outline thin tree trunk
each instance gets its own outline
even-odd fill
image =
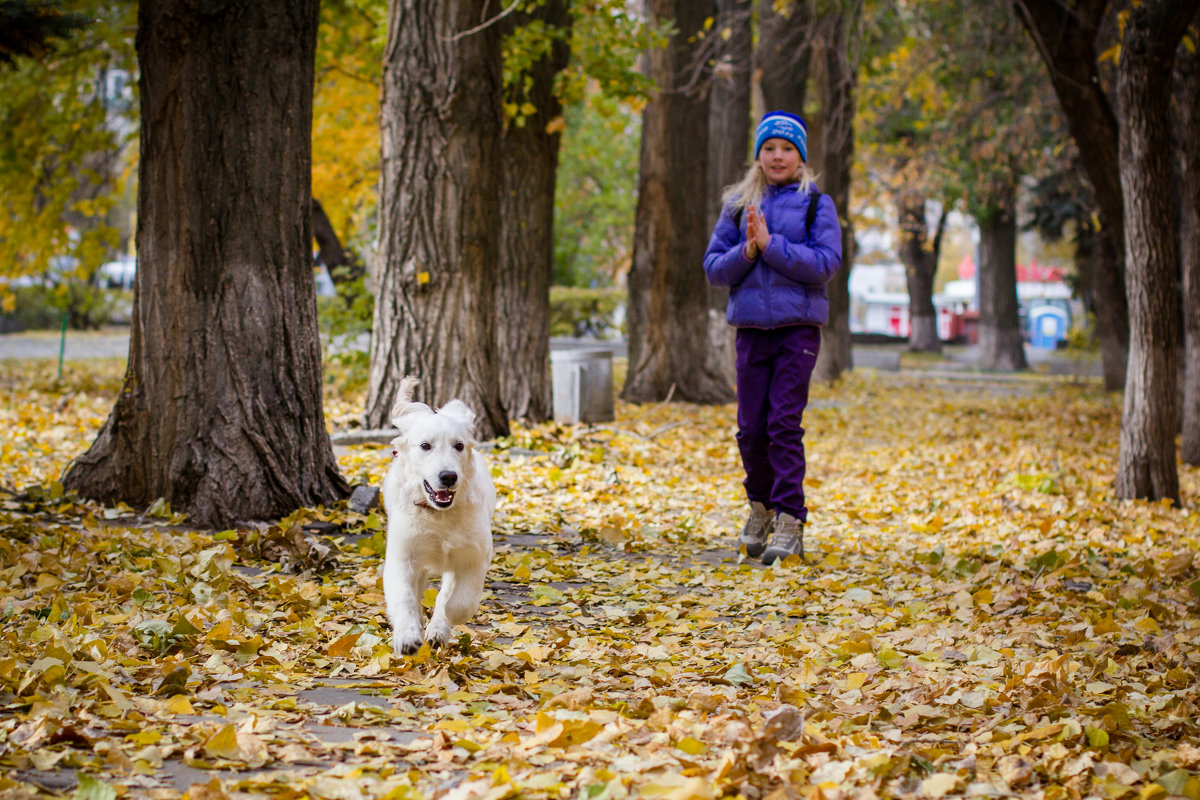
[[[812,13],[807,0],[794,0],[784,8],[784,13],[777,13],[773,2],[759,2],[760,38],[754,54],[755,69],[759,72],[765,112],[782,110],[805,116],[809,131],[809,149],[810,163],[819,163],[819,153],[814,152],[820,127],[815,119],[809,119],[805,113],[804,106],[814,43]]]
[[[551,387],[549,371],[550,291],[553,274],[553,226],[555,185],[561,136],[562,108],[553,88],[556,76],[567,63],[570,51],[566,42],[560,39],[530,68],[528,90],[515,100],[533,105],[536,111],[519,123],[510,119],[502,138],[502,185],[497,327],[501,397],[509,418],[541,423],[551,417]],[[567,29],[571,20],[566,0],[550,0],[529,15],[517,14],[506,18],[508,32],[537,19],[553,29]]]
[[[318,0],[245,0],[225,3],[221,14],[204,13],[186,0],[163,1],[139,6],[136,43],[141,72],[141,135],[137,246],[139,258],[127,368],[122,392],[94,444],[67,471],[63,484],[85,497],[143,507],[162,497],[198,525],[221,527],[243,520],[277,518],[302,507],[330,503],[347,495],[325,428],[321,391],[321,363],[311,251],[311,121]]]
[[[381,105],[382,173],[380,199],[380,254],[375,271],[376,297],[366,423],[377,428],[386,423],[404,375],[413,374],[421,380],[417,398],[438,405],[459,397],[477,413],[477,434],[484,439],[507,433],[508,423],[500,393],[496,324],[496,294],[500,220],[501,57],[499,25],[492,24],[466,34],[487,18],[487,0],[449,0],[432,4],[417,0],[390,0]]]
[[[1014,371],[1027,369],[1020,326],[1019,309],[1016,288],[1016,241],[1015,188],[1011,188],[1004,196],[992,198],[991,211],[978,220],[980,231],[980,300],[979,360],[981,369],[992,371]]]
[[[1095,314],[1095,302],[1093,284],[1093,279],[1099,254],[1100,236],[1094,227],[1082,221],[1072,241],[1074,246],[1073,261],[1075,267],[1077,292],[1086,314]]]
[[[943,211],[933,243],[929,241],[925,210],[926,201],[922,193],[901,189],[898,200],[899,225],[901,232],[900,258],[905,267],[906,279],[909,297],[909,316],[910,328],[908,346],[910,351],[942,353],[942,345],[937,328],[937,314],[933,301],[933,293],[941,234],[946,217]]]
[[[718,56],[711,84],[711,101],[709,118],[708,175],[707,191],[708,195],[707,220],[709,231],[714,228],[722,208],[720,198],[724,188],[740,180],[747,167],[752,121],[750,114],[750,78],[752,54],[751,30],[752,0],[717,0],[718,14],[716,25],[717,35],[722,36],[726,28],[730,34]]]
[[[629,278],[629,365],[623,397],[630,402],[662,401],[673,389],[675,399],[699,403],[727,403],[736,397],[716,356],[708,347],[708,285],[700,268],[709,237],[705,214],[709,103],[708,92],[684,92],[681,88],[693,76],[696,35],[715,9],[708,3],[677,0],[650,0],[646,7],[653,21],[674,20],[678,29],[665,50],[651,51],[647,56],[647,71],[660,89],[644,110],[634,252]]]
[[[725,187],[738,181],[746,170],[752,121],[750,115],[752,40],[751,30],[752,0],[718,0],[717,35],[723,37],[725,29],[731,32],[718,58],[710,90],[708,194],[708,230],[713,230],[722,209],[721,195]],[[726,322],[726,313],[729,293],[726,287],[709,286],[709,345],[717,355],[725,380],[732,385],[736,382],[735,357],[735,329]]]
[[[1125,386],[1130,336],[1128,302],[1125,290],[1123,228],[1119,237],[1111,227],[1102,227],[1098,235],[1099,244],[1092,275],[1097,335],[1100,348],[1103,383],[1106,391],[1121,391]],[[1101,226],[1108,224],[1102,219]]]
[[[1180,498],[1175,446],[1177,424],[1176,391],[1179,332],[1179,296],[1176,289],[1176,257],[1172,206],[1170,114],[1171,86],[1175,49],[1200,0],[1163,0],[1131,9],[1126,21],[1117,78],[1118,105],[1121,110],[1121,180],[1124,198],[1126,282],[1130,313],[1131,336],[1115,493],[1121,498],[1172,499],[1177,505]]]
[[[1093,278],[1093,291],[1105,386],[1110,391],[1119,391],[1124,385],[1129,343],[1129,322],[1124,280],[1124,222],[1118,156],[1118,124],[1098,74],[1095,41],[1109,0],[1010,0],[1043,56],[1070,131],[1082,156],[1081,161],[1094,191],[1099,210],[1101,242]]]
[[[842,233],[842,266],[827,285],[830,313],[828,323],[822,328],[821,347],[813,376],[817,381],[832,381],[853,367],[849,314],[850,309],[849,280],[854,261],[855,243],[849,206],[854,142],[854,112],[862,4],[861,0],[852,0],[823,20],[829,31],[824,52],[822,76],[822,102],[825,114],[820,154],[823,165],[822,190],[832,198],[839,213]]]
[[[346,263],[345,252],[338,236],[321,203],[314,197],[311,201],[311,209],[313,224],[313,233],[318,246],[318,257],[321,263],[329,269],[333,278],[334,268]]]
[[[1182,420],[1181,456],[1185,463],[1200,467],[1200,61],[1195,53],[1185,48],[1180,48],[1177,55],[1177,116],[1175,130],[1179,144],[1179,162],[1181,175],[1179,204],[1181,220],[1180,243],[1181,270],[1183,275],[1186,346]],[[1193,21],[1194,26],[1200,26],[1199,17]]]

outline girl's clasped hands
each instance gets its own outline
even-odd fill
[[[754,260],[769,245],[770,235],[766,225],[765,219],[755,206],[747,206],[747,239],[744,250],[744,254],[748,260]]]

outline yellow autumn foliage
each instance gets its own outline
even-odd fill
[[[29,792],[38,770],[111,765],[97,781],[121,793],[179,794],[166,766],[187,764],[212,770],[190,793],[429,798],[451,783],[474,797],[785,797],[1027,796],[1047,798],[1200,796],[1196,682],[1200,657],[1200,473],[1181,465],[1183,507],[1115,500],[1110,486],[1118,447],[1120,400],[1089,383],[1063,378],[859,372],[815,389],[805,422],[809,461],[809,559],[799,566],[764,568],[731,549],[743,512],[733,407],[617,404],[617,420],[607,425],[520,425],[488,453],[500,500],[494,531],[497,548],[481,613],[444,649],[401,658],[391,652],[379,574],[383,544],[380,513],[356,514],[342,507],[302,510],[279,525],[334,521],[336,563],[287,574],[254,556],[258,525],[227,531],[190,530],[183,522],[79,501],[53,482],[95,436],[120,386],[120,362],[69,363],[61,384],[47,362],[0,362],[0,730],[5,788]],[[337,449],[343,473],[378,485],[390,454],[378,445]],[[363,401],[329,384],[326,406],[335,431],[355,420]]]

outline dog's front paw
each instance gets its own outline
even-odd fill
[[[393,625],[393,634],[392,641],[394,653],[410,655],[418,651],[424,642],[419,622],[407,620]]]
[[[447,620],[443,619],[430,620],[425,631],[425,637],[432,647],[440,647],[450,640],[451,630],[451,626]]]
[[[392,644],[395,653],[406,655],[411,655],[417,652],[421,647],[424,641],[419,634],[414,637],[402,637],[398,635],[393,637]]]

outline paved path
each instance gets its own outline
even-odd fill
[[[97,331],[67,331],[63,359],[110,358],[124,358],[128,356],[129,329],[116,327]],[[35,331],[20,333],[0,334],[0,359],[30,358],[35,359],[57,359],[62,341],[58,331]],[[1082,377],[1097,377],[1101,374],[1099,359],[1091,358],[1081,361],[1061,352],[1026,346],[1026,355],[1032,367],[1056,375],[1074,375]],[[903,343],[855,345],[853,351],[854,365],[889,372],[900,372]],[[938,371],[970,369],[977,361],[977,346],[952,346],[945,349],[946,361],[936,367]],[[564,338],[551,338],[551,350],[563,350],[584,346],[610,347],[617,358],[627,356],[626,342],[585,342]],[[366,349],[365,336],[349,346]],[[927,371],[935,367],[929,366],[907,371]]]
[[[60,347],[64,347],[63,358],[69,360],[91,358],[127,358],[129,345],[129,328],[112,328],[99,331],[78,332],[69,330],[64,339],[58,331],[40,331],[0,334],[0,359],[55,359],[59,357]]]
[[[65,347],[63,357],[68,360],[91,358],[127,357],[129,344],[129,329],[116,327],[95,331],[68,331],[64,339],[58,331],[40,331],[0,334],[0,359],[58,359],[60,347]],[[627,347],[624,341],[581,343],[577,340],[562,338],[551,338],[551,349],[564,350],[585,346],[611,348],[615,357],[627,356]],[[366,340],[365,336],[349,346],[366,350]]]

